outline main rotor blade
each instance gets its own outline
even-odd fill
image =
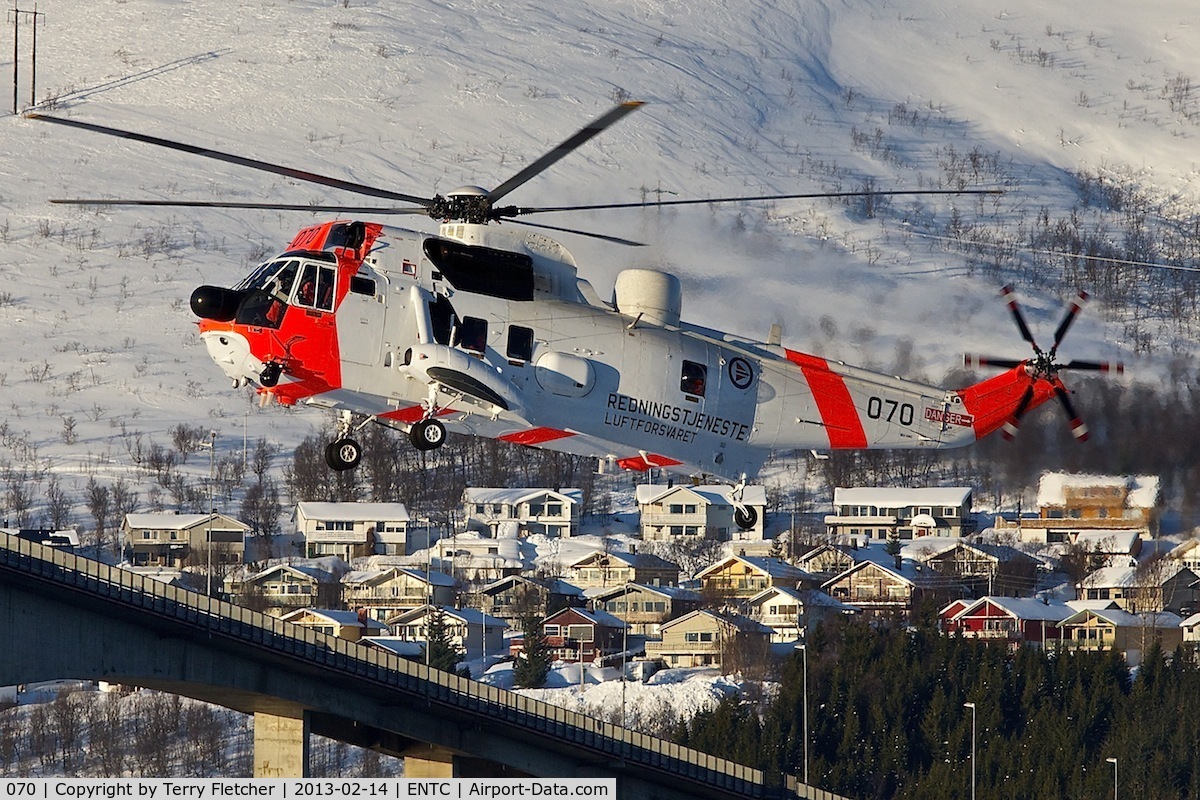
[[[995,358],[973,354],[964,354],[964,365],[968,368],[973,369],[977,369],[983,366],[988,366],[1006,369],[1011,369],[1023,364],[1024,360]]]
[[[586,142],[630,113],[644,105],[644,101],[628,101],[620,104],[585,126],[573,135],[489,192],[488,199],[493,203],[531,179]]]
[[[576,234],[628,246],[641,247],[646,245],[640,242],[624,239],[617,237],[575,229],[554,226],[526,221],[527,220],[513,219],[509,221],[515,224],[531,227]]]
[[[1052,352],[1057,350],[1057,348],[1082,308],[1088,299],[1088,293],[1080,289],[1076,299],[1072,301],[1070,306],[1065,316],[1059,325],[1055,332],[1052,348]]]
[[[28,113],[25,118],[43,121],[149,144],[262,171],[364,195],[407,202],[427,207],[434,201],[429,199],[360,184],[231,154],[202,147],[67,118],[56,117],[38,113]]]
[[[977,190],[908,190],[825,192],[723,197],[679,200],[653,201],[547,207],[512,207],[496,210],[512,216],[519,216],[534,213],[543,213],[634,208],[655,208],[659,207],[798,199],[812,199],[880,196],[955,195],[1003,194],[1001,189],[979,189]]]
[[[253,202],[197,201],[141,200],[99,199],[51,199],[49,203],[88,206],[126,206],[249,209],[320,212],[325,213],[343,213],[357,215],[427,215],[425,208],[364,207],[337,205],[310,204],[257,203]]]
[[[1034,395],[1034,383],[1031,381],[1020,398],[1017,406],[1012,416],[1002,425],[1002,435],[1004,439],[1011,441],[1017,434],[1021,420],[1028,409]]]
[[[1086,425],[1076,412],[1070,399],[1067,390],[1061,384],[1055,383],[1054,390],[1069,420],[1073,437],[1080,442],[1087,441],[1090,435]]]
[[[1041,353],[1028,327],[1018,304],[1015,298],[1014,286],[1008,285],[1001,289],[1001,296],[1005,301],[1010,311],[1014,318],[1023,338],[1033,347],[1036,352]]]

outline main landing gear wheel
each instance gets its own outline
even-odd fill
[[[414,423],[409,432],[409,437],[412,443],[418,450],[427,451],[435,449],[444,444],[446,433],[445,426],[439,421],[435,419],[429,419]]]
[[[748,507],[743,508],[739,507],[735,507],[733,518],[736,525],[742,530],[749,530],[755,527],[758,520],[758,513],[754,508]]]
[[[335,471],[344,471],[354,468],[360,462],[363,453],[361,445],[355,440],[348,438],[343,438],[330,443],[325,449],[325,459],[328,466]]]

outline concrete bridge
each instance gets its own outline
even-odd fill
[[[308,766],[307,738],[311,732],[406,758],[406,777],[615,777],[621,800],[707,798],[802,798],[843,800],[787,776],[766,776],[762,771],[438,670],[202,595],[161,584],[136,574],[4,534],[0,536],[0,628],[8,634],[0,652],[0,684],[62,678],[99,679],[172,692],[255,715],[255,777],[304,777]]]

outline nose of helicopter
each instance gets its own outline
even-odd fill
[[[201,333],[200,336],[214,362],[234,381],[234,385],[238,386],[248,380],[258,380],[266,364],[252,354],[247,338],[238,333],[225,330],[210,330]]]

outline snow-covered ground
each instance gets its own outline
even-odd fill
[[[511,195],[522,205],[809,191],[1004,183],[1003,198],[895,199],[870,218],[860,204],[809,201],[556,217],[552,221],[647,241],[637,250],[564,234],[586,275],[605,296],[620,268],[649,265],[677,271],[684,279],[686,318],[758,338],[781,322],[786,343],[824,355],[939,380],[967,349],[1024,353],[988,279],[967,274],[961,259],[925,233],[952,215],[1002,228],[1044,207],[1058,215],[1076,198],[1072,169],[1135,176],[1148,193],[1195,207],[1200,54],[1192,45],[1196,11],[1186,5],[1136,6],[1119,2],[1009,3],[1002,8],[928,2],[696,3],[513,4],[312,0],[172,3],[167,0],[45,0],[38,42],[37,97],[44,111],[186,141],[400,191],[427,194],[467,183],[495,185],[622,97],[646,99],[648,105]],[[41,486],[55,474],[81,507],[85,482],[128,476],[139,446],[169,443],[168,429],[180,423],[216,429],[222,456],[263,435],[287,448],[325,421],[318,411],[259,409],[247,391],[229,389],[196,338],[186,297],[200,282],[231,284],[315,217],[307,213],[50,206],[49,198],[81,197],[359,203],[361,199],[283,178],[13,116],[0,120],[0,241],[6,270],[0,313],[11,346],[0,363],[1,461]],[[1128,359],[1122,326],[1098,310],[1085,315],[1072,335],[1070,357]],[[1054,324],[1061,297],[1025,297],[1035,324]],[[19,57],[21,106],[30,94],[27,49]],[[1154,354],[1134,367],[1145,375],[1161,369]],[[10,49],[0,48],[0,75],[11,71]],[[208,459],[193,457],[186,468],[202,472]]]

